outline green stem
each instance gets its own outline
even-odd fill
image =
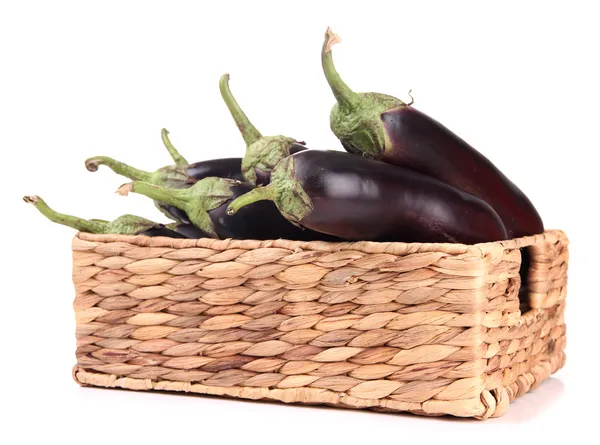
[[[237,198],[230,203],[227,209],[227,215],[233,215],[242,208],[255,202],[263,200],[269,200],[274,201],[276,197],[275,192],[274,184],[270,184],[263,187],[258,187],[254,189],[249,192],[242,195]]]
[[[168,136],[169,132],[167,129],[163,128],[161,131],[162,140],[176,166],[181,167],[185,167],[189,165],[187,161],[178,151],[173,145],[170,140]]]
[[[53,222],[73,228],[79,231],[91,233],[104,233],[107,229],[109,223],[107,221],[95,220],[87,220],[73,216],[60,213],[53,210],[38,196],[26,196],[22,198],[25,202],[33,204],[40,213]]]
[[[229,74],[225,74],[220,78],[219,87],[222,97],[234,120],[247,146],[249,146],[262,138],[262,135],[250,121],[246,115],[242,110],[231,92],[229,86]]]
[[[98,165],[105,165],[110,168],[116,173],[123,176],[136,181],[143,181],[152,182],[152,173],[146,171],[140,170],[121,162],[109,157],[103,156],[91,157],[85,161],[85,165],[88,170],[92,172],[98,171]]]
[[[145,182],[137,181],[121,186],[117,192],[118,193],[125,196],[130,192],[137,193],[148,197],[154,200],[162,202],[176,207],[182,210],[185,210],[189,202],[189,189],[174,189],[150,184]]]
[[[335,44],[341,42],[340,38],[328,28],[326,33],[321,55],[322,59],[322,65],[326,79],[338,103],[345,108],[352,109],[356,104],[359,98],[359,95],[350,89],[346,83],[342,80],[335,68],[333,61],[331,49]]]

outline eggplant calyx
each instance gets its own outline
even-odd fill
[[[135,215],[127,214],[121,216],[107,224],[105,233],[128,235],[137,235],[154,228],[162,227],[162,225],[160,224]]]
[[[256,168],[266,172],[270,172],[281,160],[291,155],[290,150],[294,144],[298,143],[295,139],[280,135],[276,136],[270,136],[262,137],[248,147],[241,164],[242,174],[245,180],[254,185],[257,183]]]
[[[378,93],[357,93],[350,89],[346,83],[340,77],[333,63],[332,47],[342,40],[328,28],[326,33],[322,51],[322,63],[324,74],[337,102],[332,108],[330,116],[330,127],[347,151],[354,153],[361,153],[368,157],[376,158],[380,157],[389,141],[381,120],[381,114],[391,109],[406,106],[404,102],[392,96]]]
[[[299,224],[303,218],[310,214],[314,208],[311,200],[302,187],[301,183],[296,177],[294,165],[294,157],[291,156],[284,159],[276,165],[271,174],[271,181],[269,185],[256,188],[232,201],[229,205],[227,211],[227,215],[233,215],[240,209],[245,206],[261,200],[269,200],[273,201],[283,216],[291,222],[295,224]]]
[[[186,212],[191,222],[201,230],[213,237],[218,237],[212,221],[208,212],[217,208],[232,198],[233,194],[231,187],[239,182],[234,180],[212,177],[208,177],[201,180],[189,188],[185,189],[168,188],[137,181],[121,186],[117,192],[122,195],[126,195],[130,192],[138,193],[153,199],[176,207]]]
[[[347,151],[357,154],[362,154],[368,157],[376,159],[380,158],[390,142],[381,118],[382,114],[392,109],[406,106],[404,103],[393,97],[377,93],[360,93],[359,100],[353,108],[349,109],[336,104],[332,108],[330,115],[330,125],[331,129]]]
[[[152,173],[152,175],[149,182],[155,185],[160,185],[175,188],[186,188],[197,182],[197,179],[188,175],[187,170],[187,164],[185,169],[175,165],[169,166],[163,167]]]

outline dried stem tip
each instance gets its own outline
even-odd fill
[[[118,194],[122,196],[128,196],[129,193],[132,192],[133,188],[133,184],[131,183],[126,183],[119,187],[119,189],[115,192]]]
[[[27,203],[34,204],[38,203],[40,201],[40,197],[35,195],[31,195],[33,196],[25,196],[23,197],[23,201]]]
[[[332,47],[336,44],[341,42],[341,38],[336,34],[328,27],[325,35],[325,39],[324,52],[326,53],[331,51]]]

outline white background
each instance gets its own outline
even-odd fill
[[[426,1],[298,2],[231,1],[215,2],[65,2],[2,1],[0,8],[0,101],[2,216],[0,399],[9,412],[1,415],[0,443],[17,443],[53,439],[64,443],[279,443],[426,443],[430,441],[545,441],[592,428],[598,353],[597,227],[600,76],[598,65],[600,34],[594,2],[430,2]],[[534,392],[515,402],[503,418],[480,422],[243,402],[233,400],[80,388],[71,378],[75,347],[70,243],[75,231],[49,223],[20,200],[24,194],[38,194],[57,210],[90,218],[112,219],[127,212],[163,221],[164,217],[142,196],[119,197],[113,193],[125,181],[104,168],[93,174],[84,170],[83,159],[93,155],[109,155],[150,171],[171,162],[160,141],[160,128],[169,128],[174,143],[190,161],[241,155],[245,146],[219,96],[218,81],[222,73],[231,72],[231,89],[253,122],[264,135],[283,134],[307,141],[314,149],[342,149],[328,127],[328,112],[334,101],[320,68],[320,50],[327,25],[344,40],[334,51],[335,63],[346,82],[355,90],[384,92],[405,99],[412,88],[416,107],[437,119],[482,151],[531,197],[549,228],[562,228],[572,240],[567,311],[567,366]]]

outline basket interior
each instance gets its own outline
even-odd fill
[[[520,249],[521,255],[521,265],[519,271],[520,278],[519,301],[519,307],[522,314],[528,313],[531,309],[529,294],[529,274],[531,266],[531,253],[529,247],[524,247]]]

